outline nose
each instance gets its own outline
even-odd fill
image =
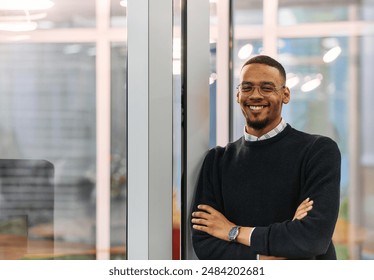
[[[255,86],[251,95],[250,98],[263,98],[263,97],[260,91],[260,87],[259,86]]]

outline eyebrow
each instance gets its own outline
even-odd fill
[[[274,86],[276,85],[272,82],[268,81],[262,81],[258,84],[261,85],[270,85]],[[241,85],[254,85],[254,83],[249,81],[243,81],[242,80]]]

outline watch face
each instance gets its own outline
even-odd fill
[[[230,241],[234,241],[236,238],[239,232],[239,228],[238,226],[234,226],[229,232],[229,239]]]

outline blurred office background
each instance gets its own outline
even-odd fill
[[[12,170],[12,176],[2,170],[0,181],[0,259],[127,259],[127,203],[130,198],[127,191],[127,149],[143,149],[127,146],[128,42],[128,0],[90,0],[84,1],[64,0],[0,1],[0,160],[20,160],[21,164],[8,166],[9,161],[4,161],[4,170]],[[284,109],[283,117],[294,127],[307,132],[327,135],[336,140],[342,153],[341,209],[334,237],[339,259],[374,259],[374,146],[372,81],[374,74],[374,1],[368,0],[301,0],[210,0],[209,4],[210,42],[209,113],[209,146],[222,145],[241,136],[244,123],[240,110],[234,101],[242,62],[254,55],[265,53],[275,57],[284,65],[288,74],[287,82],[292,94],[291,102]],[[173,99],[173,179],[170,196],[173,200],[173,230],[172,259],[182,258],[184,230],[182,224],[184,197],[182,187],[183,159],[182,61],[184,44],[182,39],[184,10],[189,1],[171,0],[173,7]],[[22,160],[27,160],[27,173]]]

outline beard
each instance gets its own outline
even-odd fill
[[[258,120],[252,121],[249,119],[247,119],[247,126],[251,127],[252,128],[255,130],[261,130],[266,127],[269,123],[269,119],[267,118],[266,118],[262,120]]]

